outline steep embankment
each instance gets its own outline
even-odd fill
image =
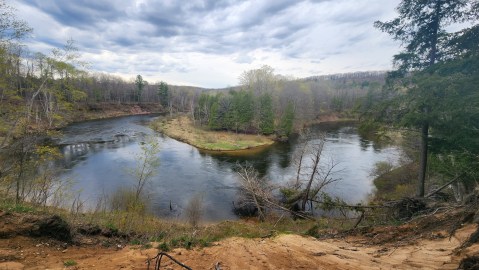
[[[71,121],[75,122],[85,120],[89,120],[107,118],[131,115],[145,114],[162,112],[163,108],[159,104],[153,103],[124,104],[117,103],[98,103],[94,104],[91,104],[83,108],[72,113],[72,117]]]
[[[402,226],[370,228],[344,233],[331,233],[323,232],[326,238],[320,239],[295,235],[281,235],[274,237],[261,239],[229,238],[216,243],[209,247],[187,250],[182,248],[173,250],[169,254],[194,269],[235,269],[419,269],[456,269],[464,257],[479,254],[479,244],[473,243],[468,247],[461,247],[477,230],[477,224],[464,225],[450,237],[449,230],[456,225],[459,215],[452,212],[440,214],[429,216]],[[78,236],[73,245],[49,238],[42,237],[32,238],[30,231],[38,232],[38,226],[28,227],[27,223],[33,224],[31,218],[16,215],[21,219],[0,217],[1,238],[0,243],[0,269],[63,269],[67,266],[71,269],[146,269],[146,260],[157,254],[158,250],[154,248],[143,249],[139,246],[127,245],[120,241],[111,240],[100,242],[94,237]],[[160,269],[180,269],[168,259],[164,258]],[[21,228],[16,235],[14,228]]]
[[[479,245],[474,245],[459,253],[454,252],[469,235],[476,230],[476,225],[469,225],[458,231],[455,236],[450,239],[445,236],[445,232],[436,233],[425,239],[421,239],[414,243],[403,244],[399,243],[388,243],[380,245],[370,244],[370,239],[366,237],[347,237],[343,239],[330,239],[318,240],[314,238],[295,235],[282,235],[268,239],[256,239],[230,238],[215,244],[211,247],[191,250],[177,249],[170,253],[174,258],[195,269],[214,269],[214,265],[218,265],[223,269],[393,269],[457,269],[460,261],[465,256],[479,253]],[[45,240],[18,237],[11,239],[0,239],[0,269],[64,269],[64,263],[70,261],[75,263],[74,269],[146,269],[146,260],[156,255],[158,251],[153,248],[143,250],[136,246],[125,246],[117,245],[113,248],[107,248],[99,246],[61,246],[52,244]],[[167,269],[180,269],[175,267],[169,259],[165,258],[162,264]]]

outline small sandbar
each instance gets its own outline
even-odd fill
[[[246,134],[224,131],[215,131],[207,130],[201,127],[196,126],[188,116],[182,115],[173,118],[163,117],[156,120],[152,123],[152,128],[157,131],[161,132],[170,137],[189,144],[202,150],[227,152],[251,150],[256,148],[261,149],[275,143],[272,136],[268,136],[251,134]]]

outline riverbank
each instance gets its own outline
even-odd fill
[[[248,134],[240,134],[232,132],[205,130],[195,126],[190,118],[184,114],[173,118],[161,118],[152,123],[152,128],[157,131],[161,132],[172,138],[189,144],[203,150],[214,151],[235,151],[249,149],[254,149],[268,146],[274,144],[275,142],[271,136],[256,135]]]
[[[338,228],[320,229],[310,229],[305,233],[305,221],[292,221],[286,218],[273,220],[265,223],[249,220],[234,222],[225,222],[196,228],[158,221],[154,235],[145,235],[138,232],[126,233],[119,231],[111,223],[106,227],[100,227],[94,224],[82,224],[86,219],[74,219],[65,223],[60,217],[49,214],[44,215],[26,212],[27,208],[22,208],[22,213],[0,210],[0,269],[145,269],[147,262],[161,251],[166,252],[180,262],[194,269],[323,269],[418,269],[476,269],[464,267],[466,262],[478,263],[479,244],[471,241],[478,231],[477,224],[460,224],[456,228],[457,220],[461,220],[464,214],[460,208],[439,211],[399,226],[369,226],[354,230],[342,230]],[[172,261],[164,258],[160,264],[167,269],[177,269]],[[143,218],[148,222],[142,226],[147,226],[150,222],[148,218]],[[450,233],[453,227],[455,231],[450,238]],[[315,237],[308,236],[314,230]]]
[[[162,113],[163,109],[160,104],[154,103],[95,103],[71,110],[69,114],[60,116],[54,124],[53,126],[49,126],[47,122],[42,121],[35,123],[32,122],[28,124],[28,132],[42,132],[54,130],[58,130],[65,127],[70,124],[78,122],[111,118],[134,115],[139,115],[157,113]],[[11,143],[13,137],[21,137],[21,133],[25,131],[20,129],[20,125],[15,124],[13,127],[8,127],[13,130],[2,130],[0,127],[0,144],[7,145]]]
[[[162,113],[162,108],[160,104],[154,103],[134,103],[130,104],[110,103],[99,103],[95,104],[91,104],[86,108],[75,112],[69,122],[77,122],[91,120],[103,119],[110,118],[133,115],[138,115],[156,113]]]
[[[327,113],[320,116],[317,119],[309,121],[304,124],[305,126],[309,126],[321,124],[326,123],[330,123],[351,122],[356,122],[359,120],[355,116],[348,114],[331,113]]]

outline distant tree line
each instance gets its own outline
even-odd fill
[[[299,129],[305,124],[319,119],[321,115],[334,114],[340,115],[349,113],[355,109],[362,98],[380,90],[384,82],[385,73],[375,72],[368,72],[345,74],[340,76],[320,77],[314,77],[303,79],[296,79],[274,74],[274,69],[266,65],[258,69],[246,71],[240,76],[240,86],[233,88],[228,91],[223,90],[207,91],[201,93],[194,107],[193,118],[197,124],[215,130],[227,130],[246,133],[275,134],[281,137],[289,136],[294,130]]]

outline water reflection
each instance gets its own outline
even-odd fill
[[[234,171],[236,164],[248,162],[263,176],[267,177],[276,183],[285,183],[295,178],[296,169],[292,157],[299,150],[296,138],[288,143],[274,145],[270,147],[231,153],[200,151],[193,147],[157,133],[161,149],[159,153],[160,165],[148,188],[150,201],[156,214],[161,216],[174,218],[179,216],[191,197],[199,194],[203,197],[205,218],[211,221],[236,218],[232,211],[232,203],[236,195],[236,175]],[[134,116],[75,124],[65,129],[64,137],[59,140],[64,156],[61,166],[66,169],[62,177],[76,179],[75,190],[82,190],[82,195],[87,201],[95,202],[97,197],[121,187],[134,185],[134,180],[125,170],[135,167],[136,157],[140,150],[139,142],[147,135],[156,135],[146,124],[154,117],[148,116]],[[399,152],[395,147],[384,147],[358,135],[352,123],[317,125],[312,130],[327,132],[324,155],[332,158],[340,164],[337,177],[343,180],[328,187],[327,191],[349,202],[355,203],[366,199],[373,189],[369,173],[375,162],[382,160],[396,160]],[[174,210],[170,212],[170,203]]]

